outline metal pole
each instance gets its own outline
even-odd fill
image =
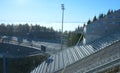
[[[63,48],[63,28],[64,16],[64,11],[65,7],[64,9],[64,4],[61,4],[62,12],[62,25],[61,38],[61,51]]]
[[[6,59],[4,54],[3,56],[3,73],[7,73],[6,70]]]
[[[85,36],[86,32],[86,25],[84,23],[83,28],[83,45],[87,44],[86,43],[86,39],[85,38],[86,34]]]

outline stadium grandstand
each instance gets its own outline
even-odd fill
[[[86,30],[85,36],[87,43],[83,45],[76,45],[76,46],[65,49],[57,53],[52,55],[46,60],[39,65],[35,69],[30,72],[33,73],[120,73],[120,27],[120,10],[118,10],[110,14],[105,16],[102,18],[87,25],[86,26],[87,32]]]
[[[25,39],[21,39],[21,42],[20,40],[18,41],[16,37],[13,37],[1,36],[0,41],[0,73],[28,73],[37,66],[49,56],[49,54],[42,51],[41,49],[34,46],[33,47],[31,43],[29,42],[31,41],[26,41],[25,43]],[[26,68],[23,68],[24,67]]]

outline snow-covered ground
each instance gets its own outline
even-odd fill
[[[19,45],[31,47],[35,47],[37,49],[41,50],[41,45],[44,45],[46,48],[46,52],[50,54],[53,54],[60,51],[61,49],[61,44],[55,43],[45,42],[37,41],[31,40],[33,41],[28,41],[28,40],[24,38],[24,40],[23,38],[21,43],[18,42],[18,38],[16,37],[11,37],[11,40],[8,42],[10,43]],[[66,48],[63,44],[63,48],[65,49]],[[6,38],[8,37],[3,36]]]

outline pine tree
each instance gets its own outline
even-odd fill
[[[108,16],[111,12],[112,11],[108,10],[107,14]]]
[[[90,18],[87,23],[88,24],[92,23],[91,22]]]
[[[103,18],[104,17],[103,13],[99,15],[99,19]]]
[[[93,22],[97,20],[96,16],[94,16],[93,21]]]

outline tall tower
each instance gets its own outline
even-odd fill
[[[63,28],[64,16],[64,11],[65,7],[64,9],[64,4],[61,4],[62,14],[62,24],[61,37],[61,51],[63,48]]]

